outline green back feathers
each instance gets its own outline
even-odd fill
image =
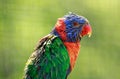
[[[67,75],[67,71],[69,67],[70,60],[69,59],[68,53],[64,45],[61,40],[57,37],[52,35],[48,35],[48,36],[42,39],[37,47],[35,51],[31,56],[28,61],[25,68],[25,74],[24,79],[65,79]]]

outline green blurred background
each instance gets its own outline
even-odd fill
[[[26,62],[28,58],[31,54],[39,39],[46,35],[51,31],[54,26],[56,22],[57,18],[61,17],[71,11],[84,16],[89,19],[90,22],[93,30],[93,33],[91,38],[86,37],[82,39],[81,46],[81,53],[80,53],[74,69],[70,75],[68,79],[120,79],[120,0],[47,0],[0,0],[0,79],[21,79],[23,74],[23,70]]]

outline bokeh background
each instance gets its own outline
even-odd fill
[[[69,11],[77,13],[77,14],[82,15],[89,19],[90,22],[93,30],[93,33],[91,38],[85,37],[82,39],[81,44],[81,51],[80,53],[74,69],[70,75],[68,79],[120,79],[120,0],[0,0],[0,79],[22,79],[23,71],[26,62],[28,58],[31,54],[39,39],[46,35],[51,31],[54,26],[56,22],[57,18],[61,17],[69,12]]]

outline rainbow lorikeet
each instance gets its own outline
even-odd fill
[[[27,63],[26,62],[25,70],[24,79],[67,79],[67,77],[74,67],[75,63],[76,60],[79,52],[80,46],[80,41],[82,37],[86,35],[90,35],[92,31],[91,27],[88,21],[85,17],[81,16],[78,15],[73,13],[70,13],[61,18],[59,18],[54,28],[51,33],[46,36],[40,40],[36,48],[30,57]]]

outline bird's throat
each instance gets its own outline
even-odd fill
[[[64,42],[65,47],[67,48],[70,59],[70,66],[71,68],[70,69],[72,70],[74,66],[79,53],[80,47],[80,42]]]

